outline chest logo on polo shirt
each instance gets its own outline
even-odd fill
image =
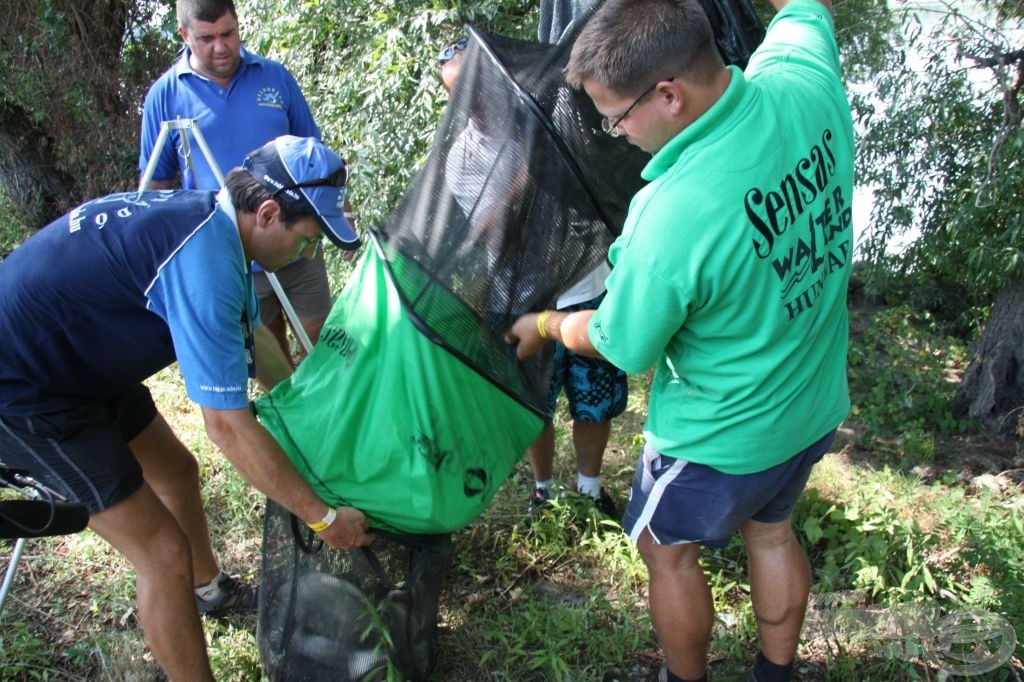
[[[284,98],[278,89],[274,87],[264,87],[257,92],[256,97],[257,105],[261,107],[268,107],[281,110],[285,108],[284,103]]]

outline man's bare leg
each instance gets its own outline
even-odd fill
[[[748,520],[740,528],[748,552],[749,562],[751,597],[761,643],[761,651],[769,661],[778,665],[789,665],[795,658],[810,591],[811,575],[805,553],[792,533],[791,523],[789,519],[778,523],[764,523]]]
[[[89,527],[124,554],[135,569],[138,613],[144,634],[157,661],[171,681],[213,681],[206,649],[205,640],[193,592],[192,560],[188,540],[168,511],[145,482],[138,491],[112,507],[90,517]]]
[[[163,505],[170,512],[190,543],[193,573],[197,584],[205,584],[217,576],[220,570],[211,545],[207,520],[202,504],[199,468],[195,457],[178,439],[159,413],[154,420],[128,444],[142,467],[144,479]]]
[[[644,530],[637,541],[637,547],[650,572],[649,593],[649,606],[655,631],[664,653],[666,666],[677,676],[686,679],[698,679],[705,675],[708,649],[714,617],[714,609],[711,591],[699,561],[701,547],[695,544],[661,545],[655,543],[648,530]]]
[[[547,481],[552,479],[553,475],[554,441],[554,428],[551,423],[547,423],[538,437],[527,449],[527,457],[531,465],[535,481]]]
[[[586,476],[595,477],[600,476],[603,459],[603,455],[609,438],[611,427],[611,421],[597,422],[573,420],[572,427],[574,447],[577,458],[579,472]]]

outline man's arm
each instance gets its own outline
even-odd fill
[[[263,324],[254,330],[255,364],[257,379],[263,388],[268,391],[290,375],[294,368],[283,352],[275,337]]]
[[[588,329],[588,323],[595,311],[590,309],[570,313],[554,311],[545,311],[541,313],[530,313],[519,318],[505,336],[506,342],[516,346],[516,356],[521,360],[536,354],[549,340],[560,342],[570,350],[577,353],[594,357],[603,358],[590,341]]]
[[[330,509],[301,477],[275,440],[252,415],[248,409],[220,410],[202,407],[207,434],[232,464],[249,483],[287,509],[308,525],[322,521]],[[318,535],[333,548],[346,549],[370,544],[374,537],[367,533],[369,526],[365,515],[354,507],[337,508],[337,518]]]

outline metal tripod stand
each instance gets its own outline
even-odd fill
[[[172,130],[180,131],[181,148],[180,153],[194,174],[195,172],[192,147],[188,137],[190,132],[217,180],[220,187],[224,187],[224,177],[195,119],[177,119],[163,122],[145,170],[139,184],[139,191],[143,192],[152,179],[161,152],[169,137]],[[279,300],[287,318],[306,353],[311,352],[313,345],[301,323],[283,288],[274,273],[266,272],[269,283]]]

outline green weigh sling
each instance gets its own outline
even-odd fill
[[[493,384],[422,333],[407,314],[389,270],[375,245],[371,243],[355,268],[325,324],[319,343],[291,377],[258,401],[258,416],[323,501],[336,506],[351,506],[364,511],[373,527],[413,534],[433,534],[460,530],[485,508],[514,465],[542,429],[542,418]]]
[[[649,157],[626,142],[600,133],[600,115],[584,92],[571,90],[561,75],[572,44],[544,45],[471,31],[458,77],[428,156],[390,216],[369,232],[369,243],[327,321],[318,344],[291,379],[257,402],[259,417],[325,502],[356,507],[366,513],[373,527],[408,534],[446,533],[461,529],[481,513],[548,418],[552,347],[520,364],[504,340],[505,331],[524,313],[554,308],[559,295],[601,264],[624,219],[630,198],[643,183],[639,173]]]

